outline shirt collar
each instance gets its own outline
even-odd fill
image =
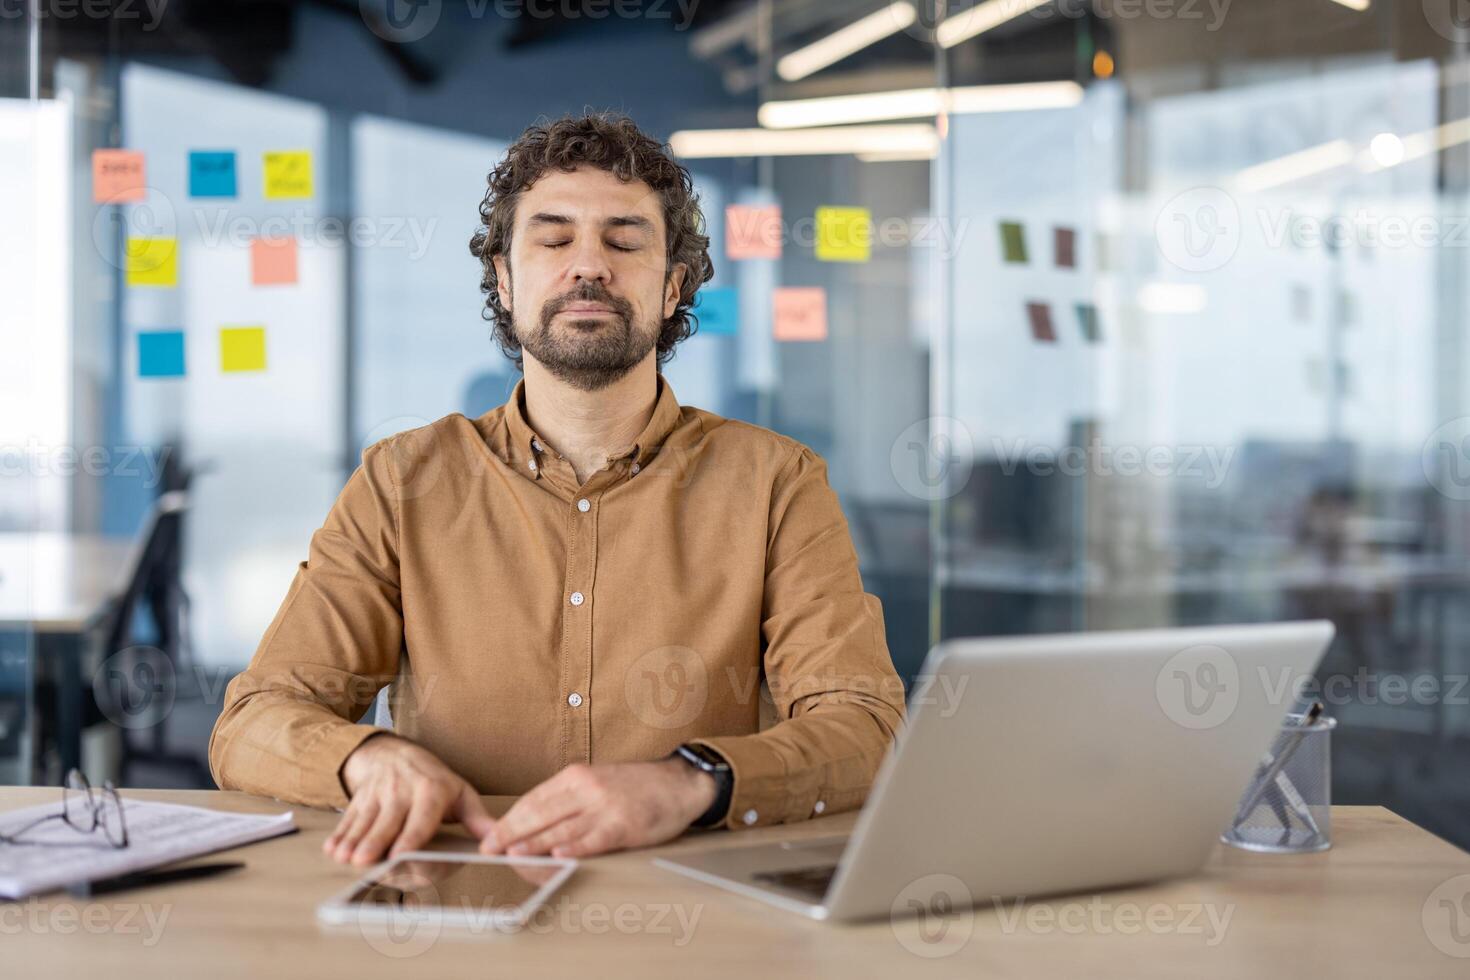
[[[608,455],[609,462],[629,458],[640,467],[647,464],[650,458],[656,454],[681,417],[681,409],[671,386],[661,372],[655,374],[657,389],[654,410],[648,422],[633,442]],[[525,458],[529,461],[536,461],[542,453],[550,451],[546,443],[532,428],[526,418],[525,397],[525,380],[523,376],[516,384],[509,398],[503,415],[513,458]]]

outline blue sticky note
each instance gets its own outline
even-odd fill
[[[738,327],[738,291],[732,287],[706,288],[697,293],[693,311],[699,322],[698,332],[714,335],[735,335]]]
[[[233,198],[237,196],[236,165],[236,154],[232,151],[190,151],[189,156],[189,192],[191,197]]]
[[[138,333],[139,377],[182,377],[185,373],[184,333],[180,331],[148,331]]]

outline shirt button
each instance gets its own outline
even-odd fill
[[[539,440],[533,439],[532,444],[535,450],[539,452],[544,448]]]
[[[758,812],[754,809],[749,809],[743,814],[742,819],[745,825],[753,825],[758,819]]]
[[[824,801],[819,800],[814,803],[814,811],[817,815],[823,813],[825,809],[825,805]]]
[[[578,707],[584,702],[582,697],[578,692],[573,692],[567,697],[568,704],[572,707]]]
[[[577,505],[579,511],[585,513],[590,510],[590,502],[585,498],[578,500]]]
[[[585,596],[579,591],[571,593],[570,601],[573,606],[579,606],[583,604]]]
[[[638,474],[640,470],[640,465],[636,462],[634,462],[631,467],[631,473],[634,475]]]
[[[533,459],[528,462],[529,469],[533,471],[537,470],[537,462]]]

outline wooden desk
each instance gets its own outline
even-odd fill
[[[134,545],[133,539],[58,533],[0,533],[0,628],[25,628],[40,633],[76,633],[85,629],[107,601],[121,590]]]
[[[248,867],[227,877],[105,896],[86,906],[63,893],[0,904],[4,973],[15,977],[193,978],[261,977],[468,977],[710,977],[766,980],[776,977],[1141,977],[1464,977],[1470,974],[1470,915],[1462,914],[1458,941],[1439,897],[1458,901],[1470,888],[1470,856],[1379,807],[1342,807],[1334,809],[1335,848],[1317,856],[1271,857],[1220,848],[1200,875],[1186,880],[1027,903],[1006,903],[931,921],[928,943],[915,919],[847,926],[816,923],[652,867],[648,850],[588,860],[545,914],[524,933],[461,939],[411,934],[398,945],[352,931],[330,934],[316,925],[314,907],[357,875],[320,854],[320,846],[337,817],[330,811],[296,809],[301,833],[233,851]],[[852,813],[797,825],[701,835],[667,845],[663,850],[831,834],[851,827]],[[206,791],[125,791],[125,795],[250,812],[279,812],[282,804],[241,794]],[[0,810],[52,799],[56,790],[0,787]],[[435,840],[437,849],[470,848],[470,842],[452,829]],[[510,798],[487,798],[493,813],[504,812]],[[1456,892],[1430,894],[1448,880]]]

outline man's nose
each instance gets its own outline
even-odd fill
[[[599,242],[582,242],[576,246],[569,273],[577,281],[597,281],[605,284],[610,280],[611,272],[604,246]]]

